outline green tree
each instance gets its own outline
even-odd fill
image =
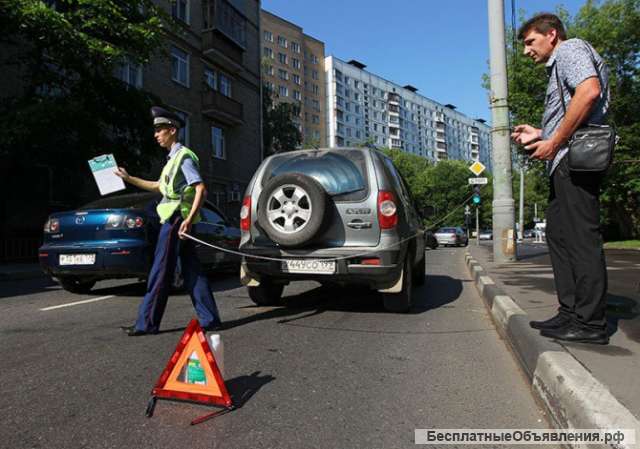
[[[610,116],[617,129],[621,139],[616,148],[614,162],[604,181],[601,199],[606,238],[637,238],[640,234],[640,147],[640,69],[638,65],[640,50],[640,0],[608,0],[601,3],[593,0],[587,0],[573,19],[562,7],[557,10],[567,28],[568,37],[578,37],[589,41],[606,61],[610,69],[611,103]],[[543,66],[535,64],[522,54],[522,43],[515,43],[509,38],[509,102],[513,123],[529,123],[535,126],[540,126],[547,82],[547,77]],[[535,162],[528,170],[527,179],[532,178],[536,196],[545,202],[548,192],[548,181],[538,182],[538,178],[544,179],[546,175],[543,165]],[[484,85],[488,87],[485,76]]]
[[[294,123],[293,118],[300,115],[300,107],[296,104],[285,102],[274,104],[273,97],[273,93],[267,85],[264,84],[262,98],[263,128],[263,145],[267,155],[288,151],[292,151],[298,149],[302,141],[302,136],[298,126]]]
[[[58,174],[54,188],[67,191],[68,206],[76,203],[88,190],[82,187],[88,176],[87,159],[101,153],[114,153],[119,161],[136,173],[145,170],[159,154],[149,124],[149,107],[156,99],[147,93],[129,86],[114,77],[114,72],[124,61],[139,64],[147,63],[163,42],[163,34],[172,21],[148,0],[115,1],[109,0],[61,0],[46,2],[31,0],[6,0],[0,3],[0,24],[3,30],[0,40],[2,58],[0,63],[6,76],[18,81],[0,103],[0,117],[5,131],[0,156],[14,167],[30,167],[35,161],[48,167]],[[59,176],[66,172],[71,176]]]

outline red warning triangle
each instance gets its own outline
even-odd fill
[[[152,397],[180,400],[231,407],[232,402],[217,364],[204,333],[197,320],[192,318],[168,363],[152,391]]]

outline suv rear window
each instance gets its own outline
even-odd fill
[[[436,232],[439,233],[456,233],[456,228],[441,228]]]
[[[339,153],[335,151],[306,151],[280,155],[273,158],[265,169],[265,173],[262,179],[263,187],[268,180],[276,176],[288,173],[299,173],[310,177],[320,183],[329,195],[339,196],[339,200],[352,201],[364,199],[368,193],[367,173],[365,156],[362,151],[340,150]]]

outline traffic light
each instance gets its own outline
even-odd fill
[[[479,205],[481,201],[480,190],[480,186],[478,185],[474,185],[473,190],[473,192],[472,201],[474,205]]]

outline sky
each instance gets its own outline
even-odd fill
[[[419,89],[418,93],[443,104],[452,103],[461,112],[473,118],[482,118],[491,122],[487,91],[482,88],[482,73],[489,73],[488,23],[487,0],[324,0],[318,3],[307,0],[262,0],[262,8],[302,27],[304,32],[324,42],[326,55],[333,55],[345,61],[355,59],[368,66],[366,70],[400,85],[411,84]],[[525,17],[544,11],[555,12],[557,5],[563,5],[573,17],[586,0],[515,0],[515,11],[524,10]],[[505,0],[505,16],[510,27],[511,19],[511,0]]]

